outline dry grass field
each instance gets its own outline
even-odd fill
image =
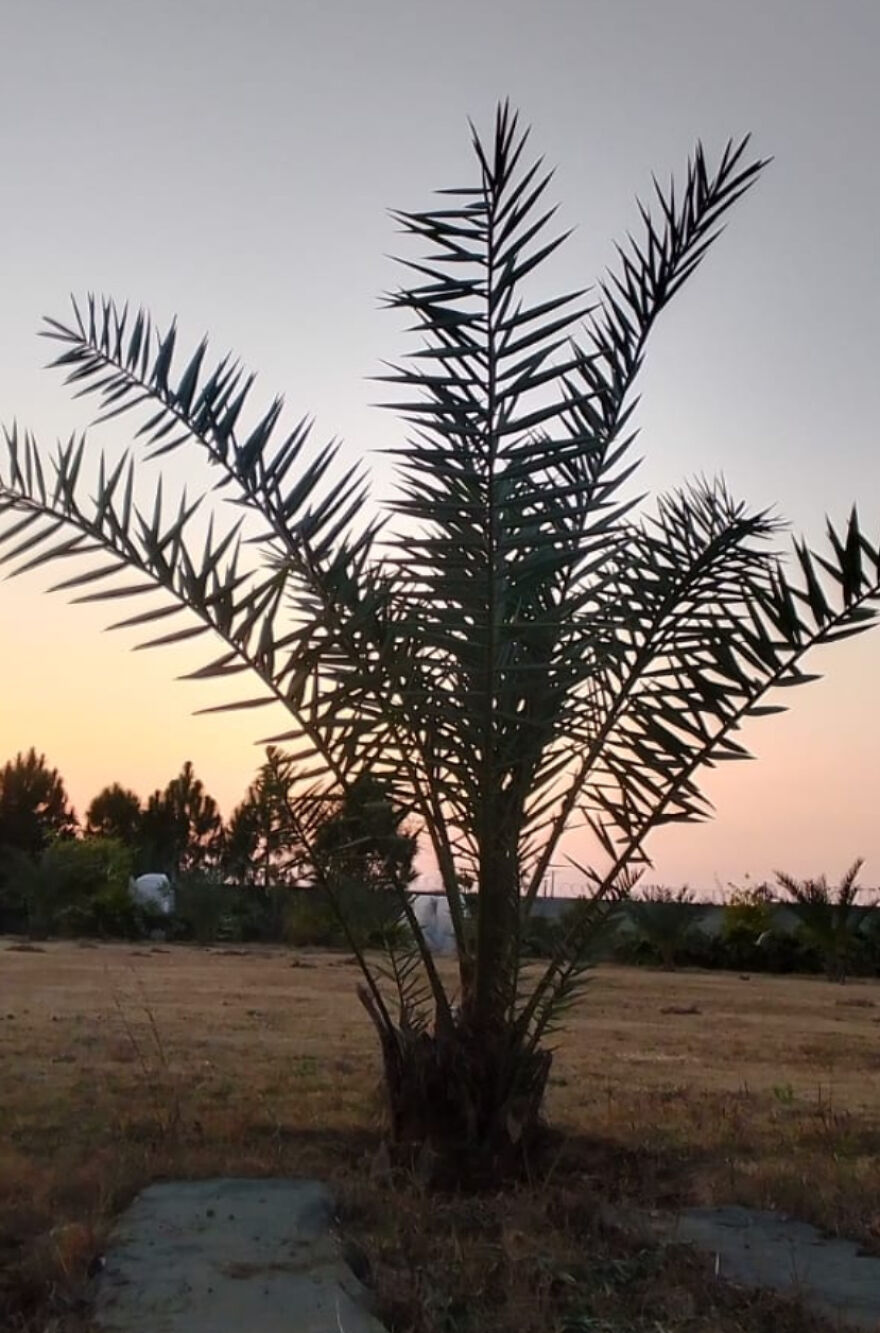
[[[117,1209],[146,1181],[167,1176],[317,1174],[334,1183],[341,1201],[343,1231],[370,1256],[379,1312],[396,1332],[441,1333],[643,1329],[665,1333],[752,1333],[825,1327],[773,1298],[739,1293],[713,1281],[708,1263],[681,1250],[674,1265],[616,1224],[628,1205],[671,1208],[683,1203],[739,1202],[779,1208],[880,1249],[880,984],[600,968],[559,1040],[547,1112],[561,1136],[527,1183],[489,1198],[429,1195],[416,1172],[392,1171],[383,1164],[378,1058],[369,1022],[354,995],[356,972],[345,956],[274,949],[61,943],[32,946],[0,940],[0,1328],[57,1333],[88,1328],[86,1272]]]

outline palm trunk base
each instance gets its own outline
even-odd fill
[[[488,1040],[457,1025],[444,1035],[395,1029],[376,1023],[382,1047],[390,1138],[399,1159],[410,1163],[417,1160],[423,1173],[427,1168],[431,1183],[478,1187],[498,1181],[499,1177],[521,1174],[545,1134],[541,1111],[553,1056],[546,1050],[527,1052],[512,1046],[509,1031]]]

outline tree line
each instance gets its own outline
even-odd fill
[[[244,798],[225,825],[216,802],[188,760],[164,789],[156,789],[144,803],[134,791],[117,782],[106,785],[91,801],[81,822],[71,804],[62,775],[32,748],[26,754],[20,753],[0,770],[0,849],[14,850],[36,859],[57,839],[80,837],[115,839],[132,852],[135,872],[160,871],[174,878],[193,870],[219,869],[225,873],[243,872],[258,855],[265,874],[269,858],[275,873],[290,874],[278,864],[285,841],[278,835],[281,789],[278,756],[270,753]]]
[[[60,931],[136,935],[151,924],[130,901],[129,878],[147,872],[164,872],[176,886],[183,933],[206,939],[223,929],[255,938],[280,938],[288,927],[293,936],[311,933],[327,944],[342,939],[327,901],[291,904],[293,889],[316,889],[316,877],[332,881],[351,904],[355,916],[377,920],[394,884],[413,881],[416,838],[404,828],[404,812],[393,805],[381,781],[366,774],[341,802],[327,804],[307,847],[288,816],[296,775],[290,760],[279,749],[269,746],[255,776],[227,822],[189,760],[169,783],[142,801],[135,792],[115,781],[98,791],[79,820],[60,772],[32,747],[0,767],[0,930],[24,928],[44,934]]]
[[[862,889],[857,880],[864,861],[858,857],[835,884],[823,874],[800,879],[783,871],[774,872],[774,882],[730,884],[723,903],[702,900],[687,886],[675,889],[660,885],[643,886],[608,919],[605,939],[597,941],[599,957],[625,964],[666,968],[728,969],[741,973],[757,972],[814,974],[823,972],[832,980],[843,983],[850,975],[880,976],[880,914],[877,891]],[[589,907],[589,899],[575,899],[558,918],[536,917],[524,924],[524,950],[533,956],[550,957],[563,930],[569,929]],[[708,925],[711,915],[721,912],[714,929]]]
[[[290,758],[272,746],[227,823],[188,760],[177,776],[142,803],[136,793],[115,782],[104,787],[88,805],[83,822],[77,819],[61,775],[33,748],[0,768],[0,931],[24,929],[32,934],[81,933],[116,936],[141,935],[157,924],[127,893],[130,876],[160,870],[175,882],[178,902],[170,933],[194,939],[284,940],[295,945],[384,944],[400,924],[396,884],[411,884],[417,843],[379,779],[365,775],[342,802],[327,811],[308,849],[299,837],[287,811],[295,778]],[[643,888],[606,919],[605,939],[595,938],[596,956],[636,965],[826,974],[838,981],[850,974],[880,975],[880,922],[876,892],[865,894],[858,884],[859,858],[835,886],[821,876],[800,880],[778,871],[775,885],[731,886],[720,931],[707,934],[700,919],[702,905],[687,886],[677,890],[655,885]],[[592,909],[589,899],[579,898],[555,919],[523,914],[521,946],[527,957],[551,957],[561,935]],[[349,918],[347,934],[320,884],[330,881]],[[787,908],[789,925],[779,920],[778,908]]]

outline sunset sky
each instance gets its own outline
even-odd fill
[[[698,136],[714,156],[728,136],[752,131],[756,153],[775,158],[758,187],[736,210],[723,239],[656,331],[641,384],[639,489],[664,489],[698,473],[724,473],[733,492],[755,505],[775,504],[796,530],[819,541],[826,512],[841,522],[855,499],[872,536],[880,535],[880,162],[878,158],[880,7],[876,0],[467,0],[150,0],[23,0],[3,6],[0,150],[4,234],[0,312],[0,419],[29,426],[46,445],[90,422],[93,404],[71,401],[35,332],[42,314],[65,315],[68,294],[94,290],[148,305],[161,324],[177,313],[184,347],[208,331],[217,356],[232,347],[259,375],[265,400],[283,390],[292,420],[312,411],[320,438],[341,435],[351,458],[401,441],[399,423],[371,405],[380,395],[367,378],[406,347],[400,320],[380,307],[400,242],[386,209],[427,206],[433,188],[471,183],[467,116],[488,129],[495,101],[508,95],[533,127],[533,146],[558,167],[553,189],[573,235],[552,269],[553,289],[587,286],[613,257],[613,242],[639,221],[633,198],[650,190],[651,172],[681,171]],[[261,759],[254,741],[284,724],[270,713],[193,718],[193,709],[228,696],[173,679],[205,658],[204,648],[133,654],[131,638],[103,633],[107,610],[71,606],[42,590],[73,571],[59,567],[0,584],[0,763],[34,744],[63,774],[78,810],[113,779],[146,793],[170,780],[187,757],[228,814]],[[867,858],[862,882],[880,885],[880,706],[880,632],[825,650],[813,665],[828,677],[785,697],[790,713],[756,721],[743,735],[759,762],[726,766],[706,783],[719,811],[713,823],[658,836],[652,879],[712,891],[746,875],[841,873],[858,854]],[[199,482],[202,475],[185,452],[166,464],[172,483]],[[112,453],[129,442],[128,419],[93,434]],[[376,464],[377,497],[387,492],[388,465]],[[558,886],[576,879],[562,867]]]

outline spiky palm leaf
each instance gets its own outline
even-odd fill
[[[662,823],[704,818],[710,807],[697,782],[702,768],[746,754],[734,735],[746,717],[769,711],[767,690],[808,680],[800,663],[810,647],[866,629],[880,588],[880,550],[866,539],[855,513],[822,554],[795,543],[796,577],[772,546],[779,525],[734,503],[721,483],[697,482],[639,514],[625,485],[632,473],[634,386],[657,315],[699,266],[730,207],[754,184],[764,163],[746,160],[747,141],[728,144],[714,169],[698,145],[679,188],[655,184],[653,208],[639,204],[640,231],[618,249],[618,267],[589,295],[531,293],[542,266],[563,242],[545,201],[551,174],[525,158],[527,135],[504,104],[488,144],[473,132],[478,179],[465,188],[443,191],[436,208],[395,215],[426,252],[404,263],[412,282],[389,295],[389,304],[410,314],[419,340],[410,357],[384,374],[410,432],[396,451],[400,492],[386,523],[361,521],[367,491],[359,469],[341,470],[336,444],[315,448],[307,418],[285,432],[277,399],[246,429],[253,378],[228,356],[209,369],[206,343],[176,367],[176,329],[158,334],[147,315],[90,299],[69,323],[48,320],[46,334],[61,347],[55,362],[80,393],[99,395],[102,421],[140,409],[139,435],[153,459],[194,440],[217,472],[217,491],[240,507],[239,520],[195,547],[201,507],[185,502],[169,517],[159,487],[152,507],[140,509],[132,461],[101,465],[96,499],[87,499],[80,476],[84,444],[72,442],[47,462],[31,438],[9,430],[0,497],[7,562],[22,569],[73,556],[91,557],[86,570],[58,585],[86,600],[160,590],[164,603],[118,623],[141,627],[183,608],[197,623],[149,638],[156,645],[214,630],[224,647],[196,676],[256,673],[262,693],[234,704],[281,703],[292,718],[284,737],[303,773],[290,816],[307,847],[316,812],[372,768],[429,835],[460,945],[461,1031],[515,1053],[534,1051],[583,981],[589,935],[646,864],[645,839]],[[519,930],[562,835],[579,822],[595,834],[597,859],[584,867],[595,894],[529,993],[519,983]],[[410,925],[414,952],[389,966],[402,1021],[393,1020],[378,975],[362,954],[370,1008],[390,1051],[404,1022],[421,1031],[424,997],[415,978],[420,967],[445,1037],[456,1028],[453,1009],[401,885],[401,912]],[[461,883],[466,875],[478,883],[476,940],[466,932]],[[246,562],[239,542],[255,522],[261,560]],[[119,587],[119,572],[131,566],[140,576],[135,586]]]
[[[796,914],[805,938],[822,956],[829,976],[841,981],[845,980],[848,965],[863,929],[865,909],[871,904],[860,904],[858,878],[864,860],[858,857],[845,873],[836,887],[830,886],[825,875],[800,880],[782,871],[775,872],[777,881],[790,897],[789,907]]]

